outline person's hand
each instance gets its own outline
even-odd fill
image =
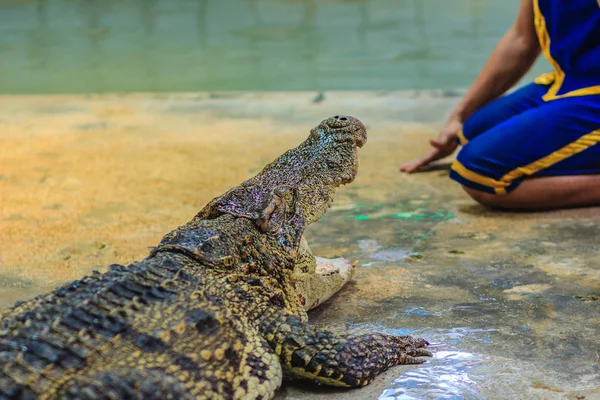
[[[455,151],[458,146],[457,139],[457,133],[462,127],[462,122],[457,118],[450,118],[437,139],[430,140],[431,149],[428,154],[420,158],[415,159],[404,164],[400,167],[400,171],[411,173],[417,171],[420,167],[425,166],[434,161],[441,159],[450,155]]]

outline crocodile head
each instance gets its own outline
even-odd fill
[[[332,201],[336,187],[353,181],[358,171],[357,150],[364,145],[367,139],[365,126],[357,119],[349,116],[336,115],[323,121],[311,131],[309,137],[297,147],[288,151],[266,166],[260,173],[216,198],[206,205],[190,223],[164,237],[159,248],[169,245],[191,247],[204,258],[233,258],[234,262],[240,260],[239,248],[259,248],[262,254],[275,255],[278,263],[295,263],[301,246],[303,233],[308,225],[320,219]],[[201,247],[199,242],[220,236],[221,243]],[[246,238],[245,242],[241,243],[241,237]]]
[[[207,206],[207,212],[212,215],[226,213],[251,219],[262,233],[278,237],[280,244],[288,250],[292,251],[298,248],[302,234],[309,224],[320,219],[332,201],[335,190],[338,186],[352,182],[357,174],[357,149],[365,144],[367,138],[365,126],[357,119],[349,116],[336,115],[323,121],[316,127],[312,129],[307,140],[297,147],[288,151],[266,166],[259,174],[231,190]]]

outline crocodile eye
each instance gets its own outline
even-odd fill
[[[273,193],[278,196],[286,200],[291,200],[293,195],[293,189],[287,186],[278,186],[278,187],[274,189]]]

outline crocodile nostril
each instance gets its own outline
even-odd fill
[[[337,115],[333,117],[336,119],[339,119],[339,115]]]
[[[340,120],[345,121],[349,120],[345,117],[341,117]]]

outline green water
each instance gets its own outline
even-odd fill
[[[463,88],[468,86],[484,63],[496,42],[510,25],[516,13],[519,0],[144,0],[0,0],[0,93],[69,93],[159,91],[376,90]],[[528,77],[547,69],[545,63],[538,63]]]

